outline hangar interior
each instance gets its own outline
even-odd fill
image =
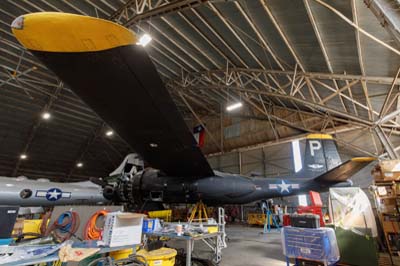
[[[51,184],[94,180],[104,190],[108,188],[100,178],[106,179],[130,153],[140,152],[125,138],[92,108],[62,79],[17,38],[11,26],[17,17],[36,12],[69,13],[111,21],[128,29],[146,43],[142,45],[189,130],[200,126],[201,150],[213,170],[256,179],[261,177],[277,182],[276,177],[281,177],[280,183],[268,183],[269,188],[286,189],[289,194],[240,204],[223,204],[227,226],[227,247],[213,249],[222,253],[222,259],[213,262],[222,265],[377,265],[399,265],[400,241],[400,160],[400,4],[399,0],[105,0],[3,0],[0,4],[0,172],[1,180],[0,205],[12,205],[7,200],[8,178],[22,177],[49,183],[42,196],[49,201],[48,193],[53,189],[62,198],[72,194]],[[340,244],[335,264],[314,258],[312,263],[296,257],[285,248],[286,233],[281,213],[299,213],[300,195],[312,204],[308,191],[292,194],[295,184],[284,180],[307,167],[304,154],[315,152],[308,136],[328,136],[335,143],[342,163],[355,157],[376,159],[349,177],[353,186],[359,189],[370,199],[364,203],[373,211],[375,230],[365,222],[365,237],[372,236],[374,243],[352,242],[345,248],[341,245],[348,240],[341,230],[334,239]],[[321,217],[335,213],[334,199],[343,192],[332,191],[321,189],[322,207]],[[139,112],[132,105],[132,112],[126,114],[134,128],[140,129],[147,111]],[[370,263],[347,255],[358,248],[350,245],[365,246],[362,254],[377,253]],[[165,209],[192,209],[187,201],[170,203],[157,196]],[[323,186],[340,190],[338,178],[351,171],[344,170]],[[201,242],[195,256],[212,255]],[[261,214],[259,225],[248,225],[251,214]],[[120,105],[110,99],[110,103],[98,103],[106,108],[120,109]],[[397,212],[389,217],[384,216],[383,205]],[[171,239],[167,244],[172,249],[181,247]],[[135,96],[135,88],[127,87],[127,96]],[[40,195],[33,182],[29,194]],[[333,169],[325,157],[326,173]],[[189,265],[205,265],[189,259]],[[29,30],[27,17],[21,24]],[[115,88],[106,88],[111,96]],[[125,189],[124,184],[112,189]],[[91,69],[85,69],[88,75],[93,74]],[[49,18],[48,25],[57,24]],[[296,159],[296,148],[301,156]],[[77,205],[86,205],[84,199]],[[121,103],[130,102],[121,98]],[[32,206],[41,206],[33,201]],[[30,213],[35,218],[41,215]]]

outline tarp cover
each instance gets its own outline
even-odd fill
[[[367,196],[361,188],[357,187],[349,187],[347,188],[330,188],[329,207],[329,213],[333,223],[335,226],[340,227],[346,230],[350,230],[355,233],[361,235],[369,235],[373,237],[377,237],[377,228],[371,204]]]

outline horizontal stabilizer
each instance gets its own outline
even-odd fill
[[[314,181],[327,184],[332,183],[337,183],[346,181],[363,168],[376,159],[372,157],[358,157],[347,161],[340,165],[320,175],[314,179]]]

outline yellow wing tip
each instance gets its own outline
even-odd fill
[[[369,162],[377,160],[377,158],[373,157],[354,157],[356,158],[352,158],[351,160],[357,162]]]
[[[333,137],[331,135],[327,134],[310,134],[305,138],[310,139],[333,139]]]
[[[134,33],[128,29],[114,22],[102,19],[74,14],[55,12],[39,12],[22,15],[16,18],[11,24],[12,32],[21,44],[29,50],[49,52],[84,52],[105,50],[121,46],[136,44],[136,37]]]

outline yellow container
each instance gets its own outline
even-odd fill
[[[131,249],[126,249],[114,251],[110,252],[110,257],[111,257],[115,260],[119,260],[128,258],[133,252],[133,251],[132,247]]]
[[[148,214],[149,218],[158,218],[164,220],[166,222],[171,222],[172,212],[172,210],[163,210],[159,211],[149,211]]]
[[[208,233],[211,233],[209,234],[213,233],[217,233],[218,231],[218,226],[208,226],[207,229],[208,229]]]
[[[36,233],[40,234],[40,228],[43,221],[42,219],[38,219],[36,220],[24,220],[23,224],[23,233]]]
[[[22,222],[22,233],[26,234],[28,233],[41,234],[41,232],[40,228],[42,224],[43,220],[41,219],[35,219],[31,220],[23,220]],[[26,236],[25,239],[28,239],[33,238],[36,236]],[[13,231],[13,234],[19,234],[20,232]]]
[[[251,225],[264,225],[266,222],[266,214],[258,213],[249,213],[248,216],[248,224]],[[272,224],[272,214],[270,217],[270,224]]]
[[[141,250],[137,252],[137,255],[140,255],[145,257],[149,266],[174,266],[175,264],[175,258],[178,252],[174,249],[168,248],[161,248],[159,249],[148,252],[145,250]]]

